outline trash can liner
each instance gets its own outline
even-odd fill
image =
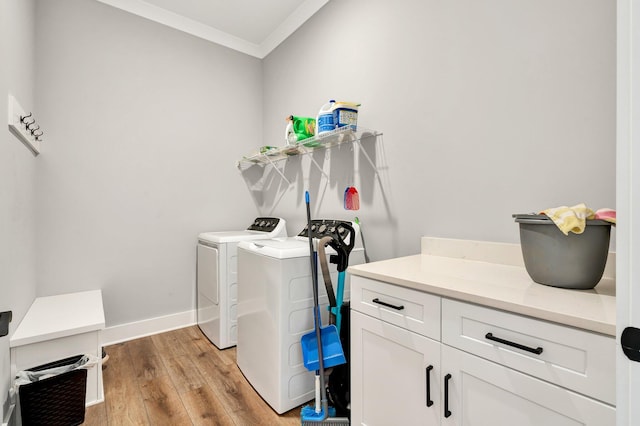
[[[39,370],[31,369],[33,370],[26,370],[17,372],[14,383],[16,389],[21,385],[32,383],[70,371],[78,369],[89,369],[100,363],[101,359],[95,355],[85,354],[77,361],[70,364]]]

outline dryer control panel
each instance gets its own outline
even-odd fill
[[[274,230],[278,225],[280,218],[268,217],[259,217],[255,219],[254,223],[247,228],[247,230],[255,231],[270,232]]]

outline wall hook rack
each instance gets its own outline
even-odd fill
[[[26,113],[17,101],[13,95],[9,94],[8,99],[8,125],[9,129],[36,157],[40,151],[40,144],[44,132],[39,124],[37,124],[32,112]]]

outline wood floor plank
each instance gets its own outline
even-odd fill
[[[163,359],[168,359],[173,357],[186,355],[187,354],[175,330],[160,334],[152,335],[151,338],[159,353]]]
[[[220,357],[226,364],[231,365],[236,365],[237,354],[236,347],[233,347],[220,351]]]
[[[151,337],[140,338],[126,343],[134,369],[137,380],[150,380],[168,374],[164,364]]]
[[[198,368],[200,372],[208,383],[214,382],[218,380],[219,375],[228,375],[233,368],[237,368],[236,364],[229,365],[221,358],[219,350],[212,345],[207,350],[191,356],[191,359]]]
[[[191,421],[187,412],[171,380],[168,376],[162,376],[155,379],[139,382],[149,420],[152,425],[190,425]]]
[[[300,407],[278,416],[245,379],[236,364],[236,348],[220,350],[205,337],[196,325],[185,328],[106,347],[110,358],[103,371],[105,403],[87,408],[84,425],[110,426],[119,425],[221,425],[225,426],[282,425],[300,425]]]
[[[104,403],[99,403],[86,408],[85,413],[85,418],[82,424],[88,426],[108,426],[108,418],[106,410],[106,407]]]
[[[193,327],[188,327],[178,330],[182,333],[177,334],[177,337],[181,342],[186,351],[191,354],[197,354],[201,352],[207,351],[215,347],[201,331],[198,326],[191,326]]]
[[[261,398],[243,376],[235,361],[236,347],[220,351],[215,346],[210,345],[209,350],[200,354],[194,362],[211,387],[216,393],[236,423],[241,425],[258,424],[300,424],[300,408],[296,408],[280,416]]]
[[[237,400],[233,398],[229,398],[226,394],[235,392],[236,386],[231,375],[232,369],[221,360],[216,350],[210,350],[201,354],[193,359],[194,363],[197,367],[206,381],[213,389],[228,410],[236,410],[240,408],[237,404]]]
[[[270,425],[279,423],[278,415],[271,408],[256,392],[253,388],[246,380],[242,374],[236,366],[228,366],[224,364],[218,364],[219,371],[226,373],[217,377],[219,378],[210,385],[214,390],[227,409],[231,418],[238,424],[247,425]]]
[[[185,393],[180,396],[194,425],[206,425],[235,426],[235,424],[225,409],[223,405],[219,400],[210,386],[204,386]]]
[[[109,421],[109,425],[145,425],[149,424],[147,414],[140,390],[135,379],[135,373],[125,344],[118,344],[105,348],[110,357],[108,362],[103,370],[103,378],[105,398],[105,407]]]
[[[133,340],[126,342],[126,346],[130,354],[130,356],[135,357],[145,356],[151,354],[156,354],[158,350],[154,343],[151,336],[144,337]]]
[[[237,399],[238,403],[241,408],[230,413],[230,415],[237,424],[256,425],[266,425],[281,424],[279,417],[263,399],[259,398],[255,398],[256,392],[245,380],[236,379],[235,383],[236,387],[232,397]]]
[[[176,391],[180,394],[196,389],[205,385],[206,382],[202,375],[190,357],[186,355],[166,359],[164,363],[175,387]]]

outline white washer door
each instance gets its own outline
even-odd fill
[[[197,270],[198,292],[215,304],[219,304],[219,272],[218,268],[219,252],[217,248],[201,245],[198,245],[197,262]]]
[[[207,337],[213,342],[219,344],[220,340],[220,315],[219,292],[219,250],[216,248],[198,244],[197,250],[197,322],[200,328]]]

